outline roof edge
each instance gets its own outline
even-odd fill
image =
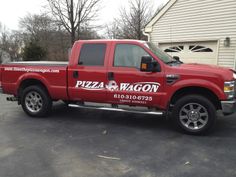
[[[153,25],[169,10],[176,2],[178,0],[169,0],[166,4],[150,21],[145,27],[144,30],[146,33],[151,33],[153,29]]]

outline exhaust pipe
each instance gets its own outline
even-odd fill
[[[7,97],[6,100],[8,101],[15,102],[13,101],[18,101],[18,98],[16,97]]]

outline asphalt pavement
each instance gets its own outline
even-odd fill
[[[182,134],[173,130],[166,120],[162,117],[102,111],[73,109],[67,107],[61,102],[55,104],[51,116],[47,118],[31,118],[24,113],[21,108],[15,103],[5,101],[6,95],[0,95],[0,177],[191,177],[212,177],[231,177],[236,176],[236,114],[226,117],[219,117],[215,128],[213,132],[206,136],[192,136]]]

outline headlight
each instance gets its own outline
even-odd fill
[[[225,82],[224,85],[224,91],[228,98],[229,99],[230,99],[234,98],[235,94],[235,81],[227,81],[229,82]]]

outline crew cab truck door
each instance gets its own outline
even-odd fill
[[[108,74],[110,76],[109,80],[108,89],[108,99],[110,103],[117,104],[133,105],[138,106],[154,107],[158,108],[160,104],[163,94],[164,84],[164,71],[156,72],[141,72],[140,69],[141,60],[142,56],[151,56],[147,50],[142,47],[142,45],[116,42],[117,43],[113,43],[111,50],[114,50],[114,54],[111,58],[109,65]]]
[[[70,100],[75,101],[101,102],[104,102],[106,98],[106,90],[104,85],[107,81],[107,60],[109,48],[109,44],[104,42],[99,43],[95,43],[87,41],[83,43],[79,43],[78,47],[72,50],[78,50],[77,53],[76,63],[72,66],[69,66],[68,71],[68,92]]]

